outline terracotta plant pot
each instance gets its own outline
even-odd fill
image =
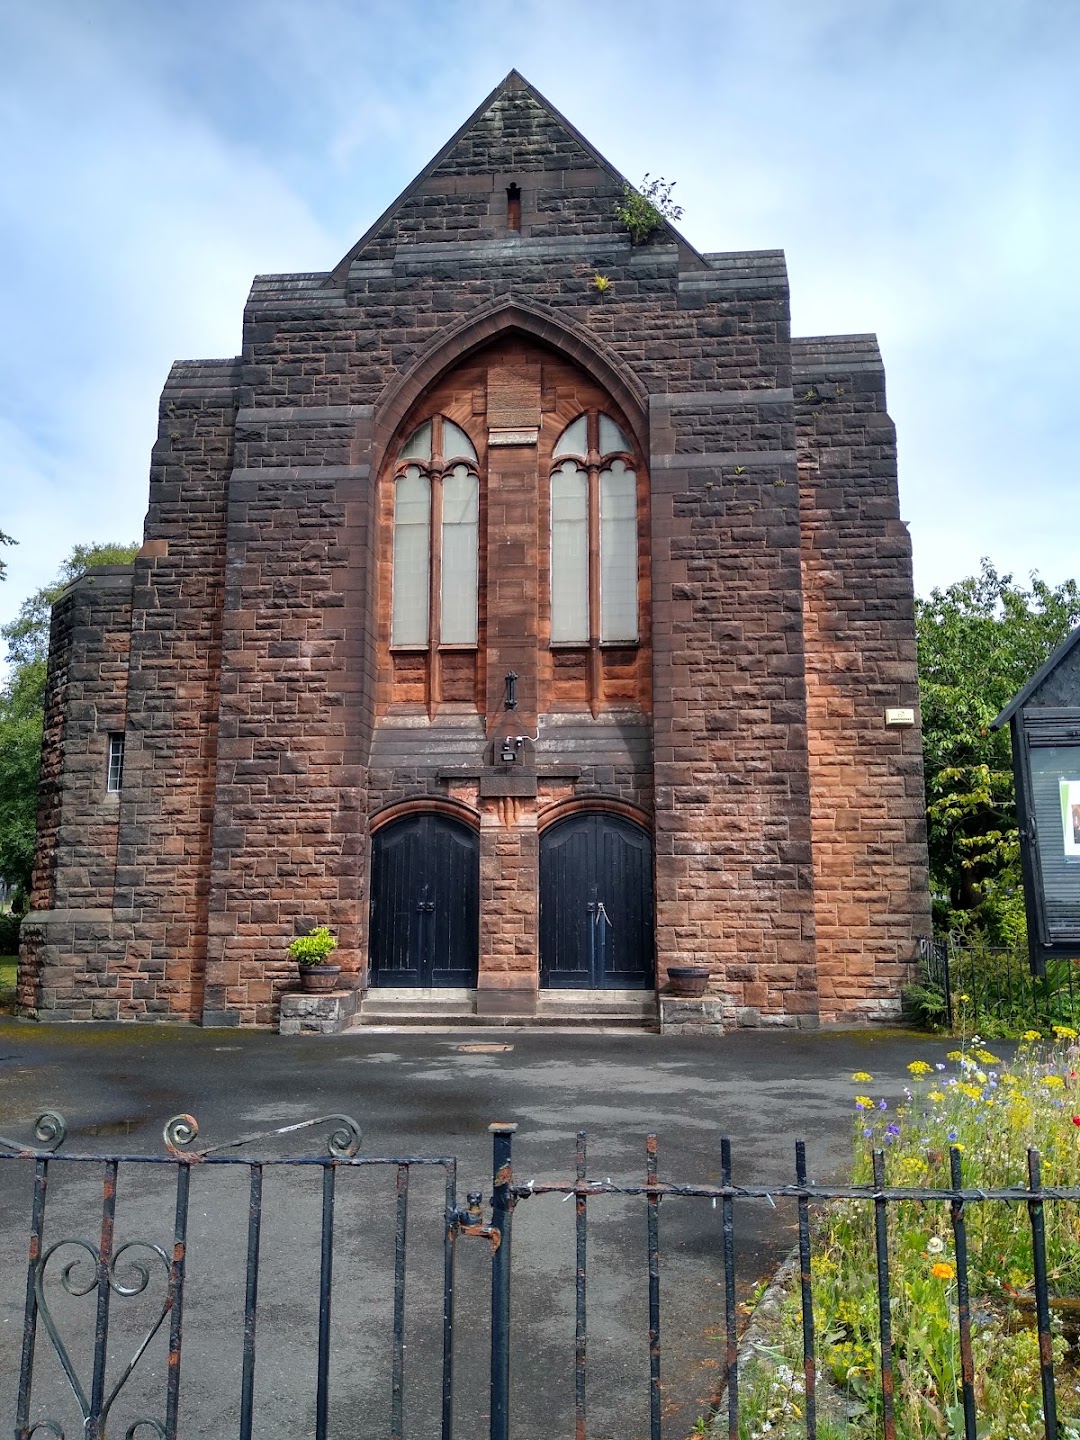
[[[303,993],[316,994],[332,992],[338,988],[341,968],[338,964],[300,966],[301,989]]]
[[[670,995],[681,998],[701,998],[706,990],[710,976],[709,966],[699,965],[688,966],[673,966],[668,969],[668,983],[667,990]]]

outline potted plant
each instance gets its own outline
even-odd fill
[[[337,989],[341,966],[326,959],[337,948],[338,942],[327,926],[321,925],[312,929],[309,933],[297,936],[288,947],[288,954],[298,962],[302,990],[306,993],[325,993]]]
[[[671,996],[681,998],[701,998],[705,993],[710,976],[710,969],[709,965],[678,965],[667,967],[668,982],[667,991]]]

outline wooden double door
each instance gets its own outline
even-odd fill
[[[437,812],[406,816],[379,829],[373,837],[369,944],[372,986],[432,988],[474,988],[477,982],[479,951],[479,834],[469,826]]]
[[[651,837],[642,827],[619,815],[595,811],[573,815],[543,831],[540,842],[540,985],[552,988],[607,989],[645,989],[654,985],[653,863]]]
[[[593,810],[568,817],[541,832],[539,851],[539,983],[543,987],[581,989],[646,989],[654,985],[653,865],[651,837],[642,827],[620,815]],[[384,987],[471,988],[477,985],[480,931],[479,834],[467,824],[439,812],[408,815],[377,830],[372,843],[370,934],[371,985]]]

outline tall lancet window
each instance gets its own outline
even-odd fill
[[[564,429],[554,448],[551,478],[551,643],[557,645],[586,645],[597,638],[601,644],[634,643],[638,638],[638,562],[636,477],[633,446],[619,425],[605,413],[592,412],[580,415]]]
[[[444,416],[436,415],[413,431],[400,450],[395,470],[394,499],[391,646],[404,649],[424,649],[430,645],[476,647],[478,630],[479,477],[476,449],[465,431]]]

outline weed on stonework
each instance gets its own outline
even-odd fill
[[[1059,1025],[1049,1034],[1028,1030],[1012,1063],[1002,1062],[978,1036],[948,1055],[948,1064],[913,1060],[904,1102],[895,1110],[874,1093],[872,1075],[856,1071],[854,1184],[871,1185],[874,1150],[885,1151],[887,1186],[950,1189],[950,1150],[961,1153],[965,1188],[1025,1187],[1029,1147],[1040,1151],[1044,1187],[1080,1186],[1080,1052],[1075,1029]],[[947,1201],[899,1201],[887,1205],[896,1431],[900,1440],[964,1435],[954,1235]],[[1012,1440],[1043,1435],[1038,1336],[1035,1326],[1032,1238],[1027,1204],[971,1200],[965,1207],[976,1407],[980,1440]],[[866,1440],[882,1434],[881,1359],[873,1205],[864,1199],[823,1205],[814,1234],[812,1268],[818,1373],[819,1434]],[[797,1284],[784,1300],[774,1332],[753,1348],[740,1371],[740,1437],[782,1440],[805,1433],[801,1314]],[[1080,1333],[1080,1286],[1080,1203],[1050,1201],[1044,1206],[1060,1436],[1080,1440]]]

